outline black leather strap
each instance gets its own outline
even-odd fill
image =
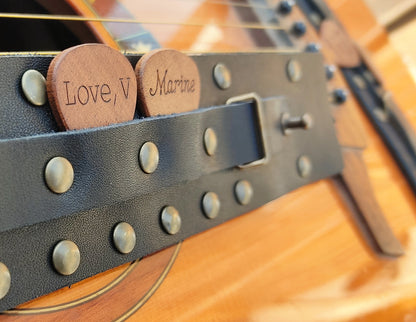
[[[50,57],[0,57],[0,71],[7,68],[12,85],[1,80],[0,92],[6,99],[0,111],[1,136],[0,147],[0,170],[2,174],[0,189],[0,260],[10,269],[12,284],[10,291],[0,302],[0,310],[10,308],[22,302],[52,291],[103,271],[154,252],[258,207],[300,186],[338,173],[342,167],[342,160],[328,107],[324,73],[321,57],[316,54],[247,54],[243,55],[211,55],[194,57],[200,71],[202,86],[201,106],[217,106],[186,114],[135,120],[129,123],[103,128],[54,134],[55,127],[47,107],[34,108],[24,100],[17,85],[25,69],[35,66],[44,73]],[[241,103],[231,106],[222,106],[229,97],[254,91],[264,99],[265,127],[271,158],[266,165],[243,169],[234,166],[262,157],[258,125],[253,104]],[[47,161],[57,155],[66,156],[73,164],[76,173],[73,186],[66,194],[56,195],[48,190],[43,180],[43,172]],[[54,270],[51,260],[53,248],[62,239],[73,240],[81,251],[81,263],[74,275],[62,276]],[[111,239],[113,227],[122,220],[130,223],[136,231],[137,242],[133,252],[125,256],[116,251]],[[160,149],[160,164],[156,172],[150,175],[142,173],[137,160],[138,151],[143,142],[153,140]],[[280,122],[283,111],[295,116],[308,113],[315,119],[315,126],[309,130],[294,130],[290,136],[283,135]],[[173,205],[182,217],[182,227],[177,235],[168,235],[160,225],[160,210],[167,205]],[[233,86],[227,91],[218,89],[212,79],[212,67],[218,62],[224,62],[233,74]],[[201,198],[206,191],[214,191],[221,200],[221,209],[218,217],[209,221],[203,214],[201,208]],[[253,185],[254,197],[248,205],[242,206],[235,200],[234,187],[237,181],[243,179],[247,180]],[[205,154],[202,142],[203,130],[211,126],[217,133],[219,145],[215,156],[210,157]],[[299,83],[291,83],[286,76],[286,64],[290,58],[296,58],[302,65],[303,77]],[[302,154],[308,156],[313,166],[310,176],[305,178],[298,174],[297,161]],[[130,60],[134,63],[139,57],[131,55]],[[283,227],[276,227],[276,233]]]
[[[155,118],[138,119],[127,124],[115,125],[107,128],[65,132],[42,135],[18,139],[0,141],[0,161],[2,172],[1,198],[0,211],[2,213],[0,231],[5,231],[49,220],[96,207],[100,207],[131,199],[139,195],[153,192],[157,193],[162,188],[197,179],[204,175],[216,172],[259,159],[262,152],[257,142],[256,118],[253,104],[241,103],[216,108],[202,109],[191,113]],[[43,175],[47,162],[55,156],[66,157],[73,165],[75,176],[74,184],[69,191],[61,195],[54,194],[45,185]],[[156,171],[151,174],[144,173],[139,166],[138,155],[140,148],[146,141],[153,141],[159,148],[160,162]],[[207,127],[213,128],[218,136],[218,147],[216,153],[211,157],[204,152],[203,135]]]

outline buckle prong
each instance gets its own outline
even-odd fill
[[[227,105],[232,103],[250,101],[254,101],[257,115],[258,125],[260,132],[261,142],[263,153],[263,158],[238,166],[240,168],[246,168],[266,164],[269,160],[270,156],[269,155],[268,144],[266,136],[264,124],[263,105],[261,98],[255,93],[249,93],[229,98],[226,102]]]

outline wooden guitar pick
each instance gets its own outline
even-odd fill
[[[60,128],[70,130],[104,126],[115,123],[125,122],[133,119],[136,105],[137,94],[136,90],[137,86],[134,71],[128,60],[119,52],[107,46],[100,44],[86,44],[70,48],[57,55],[50,64],[47,77],[47,91],[50,104],[54,115]]]
[[[165,115],[190,111],[198,108],[199,104],[201,86],[198,69],[195,63],[191,58],[184,54],[175,50],[167,49],[160,49],[149,52],[140,59],[135,68],[141,112],[147,116]]]

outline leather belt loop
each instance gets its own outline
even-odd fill
[[[234,103],[254,100],[257,115],[258,125],[259,127],[263,152],[263,158],[238,166],[240,168],[246,168],[260,165],[267,164],[270,158],[270,154],[269,149],[267,138],[265,131],[264,120],[263,104],[260,96],[253,92],[250,93],[232,97],[227,100],[226,104],[230,104]]]

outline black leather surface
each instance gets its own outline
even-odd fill
[[[300,186],[338,173],[342,168],[342,161],[327,102],[324,71],[319,54],[228,54],[220,55],[195,56],[201,77],[202,88],[201,107],[218,106],[186,114],[142,120],[137,119],[129,123],[91,130],[55,133],[55,122],[51,120],[48,106],[37,108],[29,105],[21,95],[18,81],[26,68],[35,67],[45,73],[49,57],[0,57],[0,70],[7,72],[8,82],[1,77],[0,92],[5,97],[0,112],[0,170],[3,174],[0,189],[0,259],[10,270],[13,282],[10,291],[0,302],[0,310],[13,307],[19,303],[52,291],[103,271],[154,252],[258,207]],[[239,104],[235,106],[221,107],[228,98],[249,92],[257,92],[265,101],[265,127],[271,152],[271,161],[266,165],[245,169],[234,167],[259,157],[258,129],[253,104]],[[47,160],[56,155],[66,156],[74,164],[75,178],[73,187],[66,194],[56,195],[48,190],[43,180],[43,173]],[[51,262],[52,248],[62,239],[70,239],[78,245],[81,253],[81,265],[72,276],[62,276],[56,273]],[[111,240],[112,229],[120,221],[129,222],[136,230],[137,244],[132,253],[124,256],[116,251]],[[144,174],[138,164],[137,153],[142,143],[149,140],[156,142],[160,151],[160,166],[154,174]],[[306,112],[314,116],[315,126],[308,131],[296,130],[289,136],[281,135],[280,118],[283,111],[298,116]],[[160,210],[170,204],[179,210],[183,225],[178,235],[168,235],[162,228],[160,222]],[[218,62],[223,62],[230,68],[233,78],[233,87],[225,91],[217,88],[212,79],[212,68]],[[201,198],[207,190],[217,193],[221,202],[220,215],[211,221],[203,215],[201,209]],[[253,200],[246,206],[238,204],[234,195],[235,182],[242,179],[250,181],[254,190]],[[203,150],[202,139],[203,131],[208,126],[216,129],[219,145],[215,157],[208,157]],[[287,81],[285,69],[288,59],[295,57],[303,65],[303,78],[298,84]],[[310,177],[302,179],[298,174],[296,162],[300,155],[308,155],[314,167]],[[130,56],[133,64],[139,57]],[[285,227],[276,227],[276,233]]]
[[[197,179],[202,176],[261,158],[261,150],[258,145],[254,112],[252,104],[245,103],[216,108],[202,109],[195,112],[180,115],[136,120],[127,124],[111,126],[107,128],[65,132],[35,136],[18,139],[0,141],[0,163],[3,174],[0,190],[1,199],[0,210],[0,232],[29,225],[100,206],[104,206],[131,199],[139,195],[152,192],[156,193],[162,188]],[[47,162],[55,156],[61,156],[67,158],[73,166],[75,175],[74,184],[68,192],[58,195],[51,192],[44,183],[43,174]],[[160,161],[156,171],[151,174],[144,173],[139,166],[138,157],[140,147],[147,141],[153,141],[159,148]],[[203,145],[203,134],[207,127],[213,128],[217,134],[218,140],[217,152],[211,157],[206,154]]]

